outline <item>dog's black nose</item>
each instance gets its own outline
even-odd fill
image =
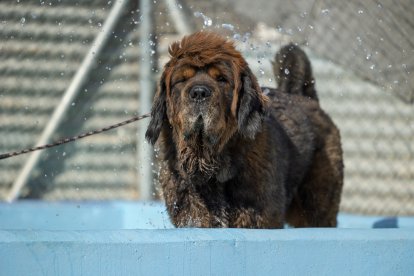
[[[211,96],[211,90],[207,86],[201,85],[197,85],[193,87],[192,87],[189,93],[190,98],[193,100],[200,101],[205,99]]]

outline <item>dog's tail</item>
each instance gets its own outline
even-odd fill
[[[273,69],[275,77],[277,81],[278,87],[283,92],[305,96],[313,99],[318,100],[317,94],[315,88],[314,79],[312,74],[312,70],[310,62],[304,51],[299,47],[293,44],[290,44],[280,49],[276,55],[273,64]]]

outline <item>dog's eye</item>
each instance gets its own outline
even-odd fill
[[[224,76],[220,75],[215,79],[219,82],[227,82],[227,80]]]
[[[178,79],[173,82],[173,86],[174,86],[185,81],[187,79],[183,78],[182,79]]]

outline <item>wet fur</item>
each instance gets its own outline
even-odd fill
[[[158,140],[162,155],[160,182],[169,214],[174,225],[178,227],[232,227],[255,228],[282,228],[285,222],[296,227],[335,227],[343,179],[342,153],[339,132],[330,118],[320,107],[315,89],[309,60],[299,46],[287,45],[278,52],[273,63],[278,89],[265,88],[271,92],[265,95],[241,54],[235,48],[233,43],[214,33],[198,32],[184,38],[170,46],[171,59],[164,68],[153,104],[151,121],[146,134],[147,139],[153,144]],[[193,102],[187,98],[188,91],[195,85],[204,85],[213,91],[212,96],[201,102]]]

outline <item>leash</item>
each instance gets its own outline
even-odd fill
[[[132,118],[122,122],[113,125],[89,132],[72,137],[63,139],[56,142],[51,143],[18,151],[2,154],[0,154],[0,160],[9,158],[35,151],[50,148],[71,142],[90,136],[97,134],[117,128],[143,119],[152,116],[150,115],[152,114],[148,113],[143,115],[132,117]]]

